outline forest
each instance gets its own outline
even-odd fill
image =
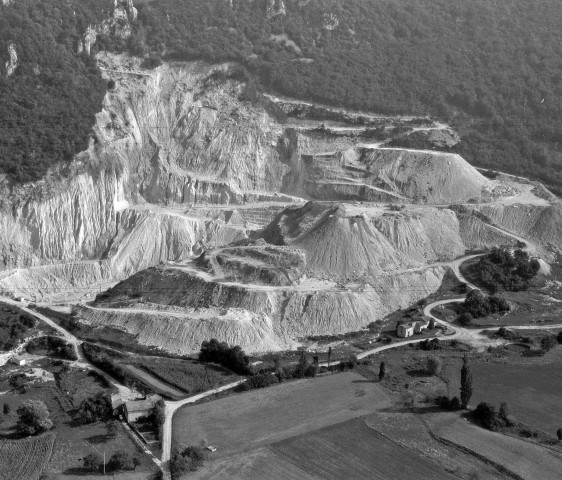
[[[34,0],[19,0],[9,5],[0,5],[0,172],[8,174],[9,178],[17,182],[33,181],[42,178],[51,164],[69,162],[75,154],[87,148],[96,113],[100,111],[106,86],[96,65],[94,58],[76,54],[79,40],[88,25],[101,20],[110,7],[110,0],[97,1],[59,0],[40,1]],[[12,76],[7,76],[4,66],[8,58],[8,47],[11,43],[15,46],[19,64]]]
[[[453,125],[464,139],[454,150],[475,165],[539,179],[562,195],[562,105],[558,100],[562,94],[562,31],[559,27],[562,3],[556,0],[314,0],[166,0],[134,2],[140,12],[129,41],[101,36],[96,48],[130,52],[147,58],[146,65],[156,65],[162,60],[238,61],[258,78],[263,89],[327,104],[390,114],[428,114]],[[95,24],[110,7],[109,0],[79,2],[75,0],[21,0],[0,8],[0,55],[5,63],[9,41],[15,43],[22,62],[13,77],[0,76],[0,168],[19,181],[40,177],[50,162],[65,161],[85,147],[94,113],[100,109],[105,86],[91,58],[75,54],[76,43],[88,24]]]

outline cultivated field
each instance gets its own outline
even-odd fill
[[[274,444],[273,451],[297,465],[306,472],[324,480],[356,479],[361,480],[392,480],[401,478],[406,479],[426,480],[438,478],[443,480],[455,478],[430,461],[403,448],[364,425],[362,419],[356,419]]]
[[[214,365],[206,365],[196,361],[170,358],[160,357],[134,357],[134,365],[145,370],[152,375],[182,391],[182,397],[186,394],[193,395],[237,380],[239,378],[235,374],[221,367]]]
[[[14,480],[37,480],[48,463],[52,452],[56,436],[52,433],[48,433],[38,437],[32,437],[20,440],[4,440],[0,441],[0,478]]]
[[[440,436],[445,439],[470,450],[498,464],[502,465],[507,469],[524,480],[551,479],[561,479],[562,465],[562,454],[558,453],[546,448],[532,444],[528,442],[486,430],[468,423],[465,419],[460,419],[436,432]]]
[[[378,385],[355,373],[348,372],[314,379],[297,381],[280,384],[264,389],[227,397],[216,401],[193,406],[186,406],[178,410],[173,420],[173,446],[190,445],[198,445],[204,439],[219,448],[212,458],[217,458],[256,448],[366,414],[373,411],[390,405],[388,396]]]

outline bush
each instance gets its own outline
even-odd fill
[[[520,249],[514,250],[513,256],[508,249],[502,248],[494,248],[491,252],[480,260],[478,264],[478,270],[481,282],[494,294],[500,286],[508,290],[516,291],[525,290],[528,288],[530,282],[536,275],[540,269],[540,263],[535,259],[530,259],[527,253]]]
[[[473,319],[472,315],[469,312],[465,312],[460,315],[459,314],[458,321],[459,323],[464,326],[468,326],[472,324]]]
[[[461,403],[457,396],[452,399],[446,396],[440,396],[436,398],[435,403],[440,407],[446,410],[453,411],[457,411],[461,409]]]
[[[418,343],[418,348],[422,350],[427,351],[439,350],[441,349],[441,345],[439,340],[438,339],[428,340],[430,339],[426,339],[423,341]]]
[[[140,465],[140,461],[138,457],[130,455],[129,453],[121,451],[117,451],[109,460],[107,466],[110,471],[127,470],[134,470]]]
[[[546,352],[554,348],[557,344],[557,338],[553,335],[546,335],[540,340],[541,349]]]
[[[176,479],[188,472],[196,471],[196,470],[203,465],[204,459],[204,453],[202,447],[190,446],[181,452],[177,452],[172,458],[170,464],[172,478]]]
[[[278,377],[269,372],[260,372],[249,377],[248,377],[247,381],[239,385],[238,390],[241,391],[245,391],[253,389],[265,388],[274,384],[279,383]]]
[[[103,461],[100,455],[96,453],[91,453],[84,457],[83,464],[84,469],[93,472],[99,472],[103,464]]]
[[[31,354],[41,354],[45,353],[48,355],[64,359],[72,360],[76,360],[78,359],[74,345],[69,343],[61,337],[47,336],[32,339],[26,346],[26,351]]]
[[[557,342],[560,344],[562,344],[562,331],[560,331],[557,336]]]
[[[428,356],[426,362],[427,368],[427,372],[431,375],[435,376],[440,374],[442,369],[442,362],[441,358],[434,356]]]
[[[496,428],[498,423],[498,419],[497,414],[493,406],[485,402],[481,402],[474,411],[473,414],[474,419],[483,427],[492,430]]]
[[[562,428],[559,428],[557,431],[557,437],[559,441],[562,441]]]

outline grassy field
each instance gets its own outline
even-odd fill
[[[46,434],[21,440],[8,440],[0,441],[0,477],[5,479],[16,480],[38,480],[42,472],[48,463],[52,452],[56,436],[52,433],[46,433]]]
[[[562,362],[538,364],[516,364],[472,363],[471,367],[474,391],[471,404],[476,405],[482,401],[494,404],[497,409],[502,401],[508,401],[510,412],[519,421],[526,424],[530,427],[541,430],[551,435],[555,435],[557,429],[562,427],[562,403],[559,396],[562,391]],[[458,392],[458,375],[454,372],[460,372],[461,365],[459,361],[456,368],[450,368],[451,388]],[[557,348],[562,351],[562,346]]]
[[[348,372],[314,379],[290,382],[276,385],[266,389],[252,391],[203,404],[183,407],[173,417],[173,446],[198,445],[204,439],[219,448],[212,458],[219,458],[236,453],[261,447],[265,445],[363,415],[389,405],[388,395],[376,384],[355,373]]]
[[[562,467],[562,454],[553,451],[521,440],[486,430],[470,424],[460,417],[457,421],[444,427],[436,433],[443,438],[472,451],[498,464],[502,465],[520,478],[527,480],[548,479],[556,479],[561,477]]]

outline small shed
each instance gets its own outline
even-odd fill
[[[124,403],[121,394],[117,393],[110,396],[112,408],[112,412],[114,416],[118,415],[122,412]]]
[[[135,422],[141,417],[147,417],[150,415],[153,408],[158,401],[163,398],[158,395],[151,395],[143,399],[139,400],[127,401],[124,402],[124,409],[125,417],[128,423]]]
[[[26,359],[22,357],[15,355],[10,360],[11,363],[20,366],[22,366],[26,364]]]

